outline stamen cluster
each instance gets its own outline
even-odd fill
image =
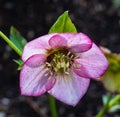
[[[75,57],[75,55],[71,52],[65,48],[64,49],[62,48],[63,49],[59,48],[58,50],[58,48],[54,50],[51,50],[51,54],[49,55],[47,59],[49,61],[46,62],[46,66],[47,66],[53,75],[53,73],[58,74],[69,74],[69,70],[73,61]]]

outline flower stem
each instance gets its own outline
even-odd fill
[[[109,103],[112,97],[112,96],[111,92],[109,95],[106,103],[101,110],[95,117],[103,117],[104,115],[107,111],[109,107]]]
[[[49,101],[50,105],[51,113],[51,117],[57,117],[57,112],[56,107],[55,100],[52,96],[48,94]]]
[[[0,31],[0,35],[8,44],[20,57],[22,54],[22,53],[12,41],[10,41],[10,40],[5,34]]]

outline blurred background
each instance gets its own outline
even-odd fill
[[[116,53],[120,53],[120,0],[22,0],[0,0],[0,30],[9,36],[10,25],[17,28],[25,38],[29,41],[47,33],[52,25],[56,20],[64,11],[69,10],[69,14],[78,31],[78,32],[82,32],[87,34],[96,44],[107,47],[111,50]],[[14,52],[11,49],[1,38],[0,40],[0,117],[51,117],[50,112],[49,103],[46,95],[38,97],[25,97],[20,95],[19,84],[19,71],[17,71],[17,66],[13,59],[19,59],[19,56]],[[102,106],[102,95],[107,93],[102,84],[102,83],[95,81],[91,81],[91,83],[88,91],[79,103],[75,108],[66,105],[58,101],[57,102],[57,108],[59,117],[94,117]],[[108,114],[104,117],[120,117],[120,111]]]

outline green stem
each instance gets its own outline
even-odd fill
[[[112,97],[112,94],[109,94],[108,99],[106,103],[99,113],[94,117],[103,117],[104,115],[107,111],[109,107],[109,103]]]
[[[13,44],[11,40],[10,42],[10,40],[5,34],[0,31],[0,35],[8,44],[20,57],[22,54],[22,53],[17,47],[14,43]]]
[[[109,104],[109,108],[110,108],[115,105],[120,103],[120,94],[117,95],[111,100]]]
[[[57,117],[57,112],[56,107],[55,100],[52,96],[48,94],[48,96],[50,104],[51,113],[51,117]]]

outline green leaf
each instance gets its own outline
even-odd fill
[[[18,47],[5,35],[1,30],[0,32],[0,37],[2,37],[2,39],[15,51],[20,57],[22,55],[22,51],[18,49]]]
[[[119,8],[120,6],[120,0],[112,0],[113,5],[117,8]]]
[[[76,33],[77,31],[75,25],[73,24],[68,14],[68,11],[64,12],[61,16],[59,16],[57,20],[53,25],[49,31],[49,33],[56,33],[54,32],[59,33],[65,33],[63,32]]]
[[[108,99],[108,95],[103,95],[102,98],[103,104],[106,105]]]
[[[24,46],[27,42],[25,38],[21,35],[17,29],[12,26],[11,25],[10,32],[10,40],[16,45],[18,49],[22,51]]]
[[[23,65],[24,64],[22,60],[18,59],[20,60],[14,60],[14,62],[18,64],[18,66],[17,70],[21,70],[21,69]]]
[[[114,112],[119,110],[120,108],[120,94],[116,95],[110,100],[108,107],[109,109],[109,112]]]
[[[115,112],[119,110],[120,110],[120,105],[118,104],[113,106],[109,109],[109,112]]]

